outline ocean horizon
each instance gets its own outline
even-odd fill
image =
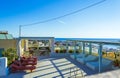
[[[55,40],[88,40],[101,41],[107,41],[116,42],[120,42],[120,38],[55,38]]]
[[[115,42],[120,42],[120,38],[55,38],[55,41],[60,41],[64,40],[62,41],[67,40],[90,40],[97,41],[101,41],[104,42],[102,41]],[[120,47],[120,46],[112,45],[104,45],[104,47],[112,48],[116,49],[118,47]]]

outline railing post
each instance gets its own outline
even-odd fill
[[[76,60],[76,41],[74,41],[74,57]]]
[[[19,37],[17,41],[17,53],[20,59],[21,53],[21,38]]]
[[[51,52],[54,53],[55,52],[54,49],[54,39],[55,38],[51,39]]]
[[[66,41],[66,50],[68,54],[68,41]]]
[[[91,44],[93,43],[89,43],[89,54],[92,54],[92,45]]]
[[[21,27],[23,26],[19,25],[19,37],[21,37]]]
[[[81,42],[83,43],[83,54],[85,54],[85,42]],[[85,58],[85,56],[83,56],[83,61]]]
[[[83,48],[82,46],[83,50],[82,48],[83,51],[83,54],[85,54],[85,42],[81,42],[83,43]]]
[[[99,56],[99,73],[101,73],[102,63],[102,44],[99,44],[99,48],[98,52]]]
[[[81,43],[82,42],[79,42],[79,51],[83,50],[82,49],[81,46],[82,48]]]

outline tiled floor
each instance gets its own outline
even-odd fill
[[[97,72],[90,69],[84,65],[81,64],[75,60],[76,60],[72,59],[69,57],[68,56],[65,56],[63,57],[63,56],[62,57],[61,56],[60,57],[59,56],[49,57],[49,56],[47,56],[45,57],[45,56],[40,56],[40,57],[38,57],[38,63],[37,66],[36,66],[37,68],[31,74],[30,71],[19,71],[15,73],[11,73],[8,76],[5,76],[5,77],[0,77],[0,78],[75,78],[75,77],[72,76],[75,76],[76,73],[79,74],[77,76],[79,76],[79,77],[76,77],[76,78],[84,78],[84,77],[80,77],[83,76],[84,74],[85,78],[103,78],[104,77],[104,78],[120,78],[119,72],[120,73],[120,70],[117,70],[117,71],[106,72],[106,73],[97,74]],[[77,72],[73,72],[73,71],[78,70]],[[70,77],[71,75],[72,77]],[[72,72],[70,73],[70,72]]]
[[[103,73],[93,75],[84,77],[87,78],[120,78],[120,69],[116,70],[115,70]]]
[[[78,62],[68,57],[39,57],[38,63],[36,67],[37,67],[31,74],[30,71],[25,72],[21,71],[19,71],[16,73],[12,73],[5,77],[8,78],[67,78],[76,74],[77,72],[78,74],[77,76],[85,75],[89,75],[97,73],[93,71],[86,67],[87,66],[82,65]],[[70,74],[70,70],[73,71],[75,71],[76,68],[80,69],[76,72],[71,72]]]

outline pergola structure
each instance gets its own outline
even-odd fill
[[[86,40],[66,40],[66,48],[67,50],[66,50],[68,54],[68,45],[69,42],[73,42],[74,44],[74,55],[76,58],[76,45],[79,41],[79,46],[80,46],[82,42],[82,51],[83,49],[82,53],[85,54],[85,44],[88,43],[89,43],[89,54],[92,54],[92,43],[100,45],[99,46],[98,50],[99,64],[99,72],[103,71],[101,70],[102,68],[102,51],[103,45],[116,45],[120,46],[120,42],[114,42],[100,41]],[[19,56],[21,56],[21,40],[24,39],[37,40],[49,40],[50,44],[51,53],[54,53],[54,37],[20,37],[18,38],[17,47],[17,51]],[[83,58],[85,58],[84,56]]]
[[[22,53],[21,46],[21,40],[24,39],[37,40],[49,40],[50,44],[49,46],[52,54],[53,51],[54,53],[54,37],[19,37],[17,41],[17,52],[19,56],[20,57]]]
[[[67,40],[70,41],[74,42],[74,56],[76,59],[76,45],[75,47],[76,43],[77,42],[81,42],[82,44],[82,48],[83,52],[82,50],[83,54],[85,54],[85,43],[89,43],[89,54],[93,53],[92,52],[92,43],[98,44],[99,46],[98,50],[99,64],[99,73],[103,71],[101,71],[102,67],[102,51],[103,45],[116,45],[120,46],[120,42],[109,42],[105,41],[107,42],[103,41],[99,41],[85,40]],[[85,58],[85,57],[86,56],[82,57]],[[67,51],[68,51],[68,50],[67,49]]]

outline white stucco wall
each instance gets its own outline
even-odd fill
[[[4,76],[7,75],[8,70],[7,69],[7,57],[1,57],[0,60],[0,76]]]

